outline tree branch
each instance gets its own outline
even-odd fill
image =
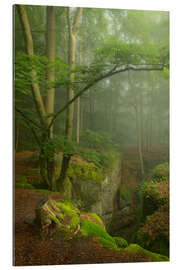
[[[41,129],[43,128],[41,127],[33,121],[28,117],[21,111],[15,107],[15,110],[22,115],[25,121],[29,127],[34,136],[36,141],[40,148],[42,147],[41,143],[37,135],[35,130],[31,125],[30,123],[34,124],[35,126]]]
[[[110,71],[103,75],[102,75],[91,82],[87,85],[81,90],[68,102],[57,112],[55,114],[49,126],[49,128],[52,126],[56,119],[62,112],[66,110],[71,103],[72,103],[80,96],[91,87],[97,83],[98,82],[108,77],[110,77],[116,74],[130,70],[137,71],[148,71],[163,70],[164,66],[157,68],[159,67],[151,67],[153,68],[147,67],[143,67],[137,68],[133,65],[129,65],[129,64],[124,67],[120,69],[116,70],[116,67],[118,66],[114,66]]]
[[[26,118],[26,120],[40,129],[44,129],[45,128],[41,126],[37,123],[31,119],[26,115],[25,116],[24,112],[22,112],[19,108],[18,110],[17,106],[15,106],[15,110],[20,114],[22,115],[25,120]]]

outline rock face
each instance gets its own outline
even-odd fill
[[[121,160],[117,160],[110,169],[104,172],[91,163],[87,164],[80,165],[75,163],[69,170],[68,175],[70,181],[72,185],[71,190],[71,199],[79,206],[86,211],[94,212],[100,216],[105,224],[108,225],[111,220],[113,211],[114,198],[121,181]]]

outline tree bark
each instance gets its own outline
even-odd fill
[[[78,8],[75,17],[74,24],[72,21],[71,11],[69,7],[67,9],[67,16],[69,35],[69,55],[68,62],[70,70],[74,68],[75,64],[76,43],[76,35],[78,28],[79,23],[83,8]],[[72,140],[73,128],[73,118],[74,108],[74,104],[73,102],[67,107],[66,124],[66,137],[68,140]],[[63,155],[63,159],[62,164],[60,176],[57,182],[58,187],[63,186],[63,182],[64,182],[66,178],[66,174],[70,160],[71,155],[67,155],[67,153]],[[67,102],[71,101],[74,97],[73,82],[74,84],[74,73],[70,73],[70,81],[71,83],[67,90]]]
[[[81,116],[80,107],[80,96],[77,100],[77,120],[76,135],[76,141],[79,145],[80,139],[80,114]]]
[[[55,69],[54,65],[55,59],[56,49],[55,45],[56,41],[56,34],[55,7],[51,6],[47,6],[46,11],[46,54],[48,61],[48,67],[46,72],[47,82],[51,84],[49,89],[47,90],[47,94],[45,100],[45,105],[46,113],[47,115],[55,113],[54,112],[54,103],[55,89],[53,85],[53,84],[55,80]],[[56,189],[56,185],[55,164],[55,157],[54,152],[51,157],[47,157],[47,174],[48,182],[51,183],[51,188],[54,192]],[[49,135],[48,139],[53,137],[53,126],[51,126],[49,131]],[[47,118],[48,127],[52,119],[52,115]]]
[[[54,89],[53,87],[49,89],[47,96],[45,100],[45,104],[44,104],[40,91],[39,85],[36,81],[37,74],[36,70],[32,69],[31,71],[32,81],[32,93],[35,105],[42,125],[42,130],[41,128],[42,133],[41,144],[42,146],[40,150],[40,169],[41,175],[43,179],[49,186],[49,187],[54,188],[55,179],[55,175],[54,158],[45,157],[43,148],[43,144],[47,142],[48,139],[52,137],[52,131],[53,125],[49,126],[52,120],[52,117],[47,118],[47,114],[54,112]],[[46,48],[48,60],[52,63],[55,59],[55,7],[47,7],[47,36],[46,40],[47,46]],[[26,47],[28,55],[33,56],[34,54],[33,41],[30,27],[26,11],[24,5],[17,5],[20,19],[24,33],[25,38],[26,42]],[[55,77],[54,68],[52,67],[47,70],[47,81],[54,82]]]
[[[48,59],[50,65],[47,69],[47,79],[48,83],[52,83],[53,84],[55,80],[55,69],[54,65],[55,59],[55,54],[56,50],[55,45],[56,39],[55,41],[56,36],[55,13],[55,7],[49,6],[48,6],[46,10],[46,55]],[[55,90],[53,85],[48,89],[47,94],[45,100],[45,104],[46,114],[50,114],[54,113],[54,102]],[[47,121],[49,126],[52,119],[52,115],[51,117],[48,117]],[[49,136],[52,137],[53,133],[53,126],[51,126],[50,131],[51,135]]]
[[[45,120],[46,114],[46,113],[42,97],[40,93],[40,91],[38,83],[36,81],[37,74],[35,70],[33,69],[31,70],[32,82],[32,93],[36,107],[39,117],[44,128],[47,128],[47,124]],[[18,10],[20,19],[24,33],[25,38],[26,42],[26,47],[28,55],[32,56],[34,55],[34,51],[33,42],[31,31],[27,15],[26,10],[24,5],[17,5]]]
[[[139,98],[137,92],[134,85],[134,88],[133,85],[131,81],[129,71],[128,74],[128,78],[130,85],[130,86],[132,89],[133,94],[135,103],[134,109],[135,107],[136,121],[137,137],[138,152],[139,156],[140,163],[141,175],[143,178],[144,174],[144,164],[142,150],[142,128],[141,124],[140,113]]]

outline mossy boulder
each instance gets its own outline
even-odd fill
[[[167,162],[165,163],[163,163],[156,166],[153,170],[153,177],[160,180],[167,180],[169,177],[169,163]]]
[[[121,160],[116,160],[110,170],[104,170],[100,168],[93,163],[85,161],[81,159],[77,159],[72,159],[69,167],[67,173],[67,179],[71,184],[71,191],[68,196],[78,207],[85,211],[97,213],[104,220],[102,221],[106,223],[110,222],[112,216],[113,210],[113,203],[114,197],[120,183]],[[67,197],[67,193],[66,195],[63,197]]]
[[[154,253],[150,251],[143,248],[137,244],[130,244],[129,246],[125,248],[125,252],[126,251],[131,254],[141,254],[146,256],[152,258],[152,259],[154,262],[169,261],[169,258],[166,256],[160,254]]]
[[[120,237],[112,237],[115,239],[116,243],[119,248],[126,248],[128,245],[128,243],[124,238]]]
[[[139,230],[137,234],[137,243],[141,245],[141,246],[145,248],[164,255],[169,256],[169,206],[170,205],[166,204],[162,206],[154,213],[155,214],[146,217],[146,220],[144,224]]]
[[[151,251],[163,254],[169,257],[169,178],[169,167],[168,163],[164,163],[159,165],[154,168],[153,173],[154,177],[155,177],[152,181],[144,183],[142,187],[143,205],[143,224],[138,231],[137,236],[137,243],[143,247],[151,250]]]

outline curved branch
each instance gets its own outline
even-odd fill
[[[110,77],[116,74],[130,70],[137,71],[155,71],[163,70],[164,68],[163,64],[161,67],[141,67],[137,68],[136,66],[127,64],[129,65],[124,66],[126,67],[124,67],[120,69],[116,70],[117,66],[114,66],[110,71],[103,75],[102,75],[94,80],[95,81],[91,82],[87,85],[81,90],[68,102],[57,112],[55,114],[49,126],[49,128],[53,125],[56,119],[61,113],[67,109],[70,104],[71,104],[80,96],[91,87],[97,83],[98,82],[108,77]]]
[[[32,132],[34,136],[36,141],[40,148],[41,150],[42,146],[41,143],[35,130],[31,125],[31,123],[35,125],[37,127],[41,129],[43,128],[38,125],[28,117],[21,111],[15,107],[15,110],[22,115],[25,121],[29,127]]]
[[[26,120],[34,125],[40,129],[45,129],[45,128],[41,126],[37,123],[31,119],[26,115],[25,116],[24,112],[22,112],[19,108],[18,110],[17,106],[15,106],[15,110],[20,114],[22,115],[25,120],[26,118]]]

